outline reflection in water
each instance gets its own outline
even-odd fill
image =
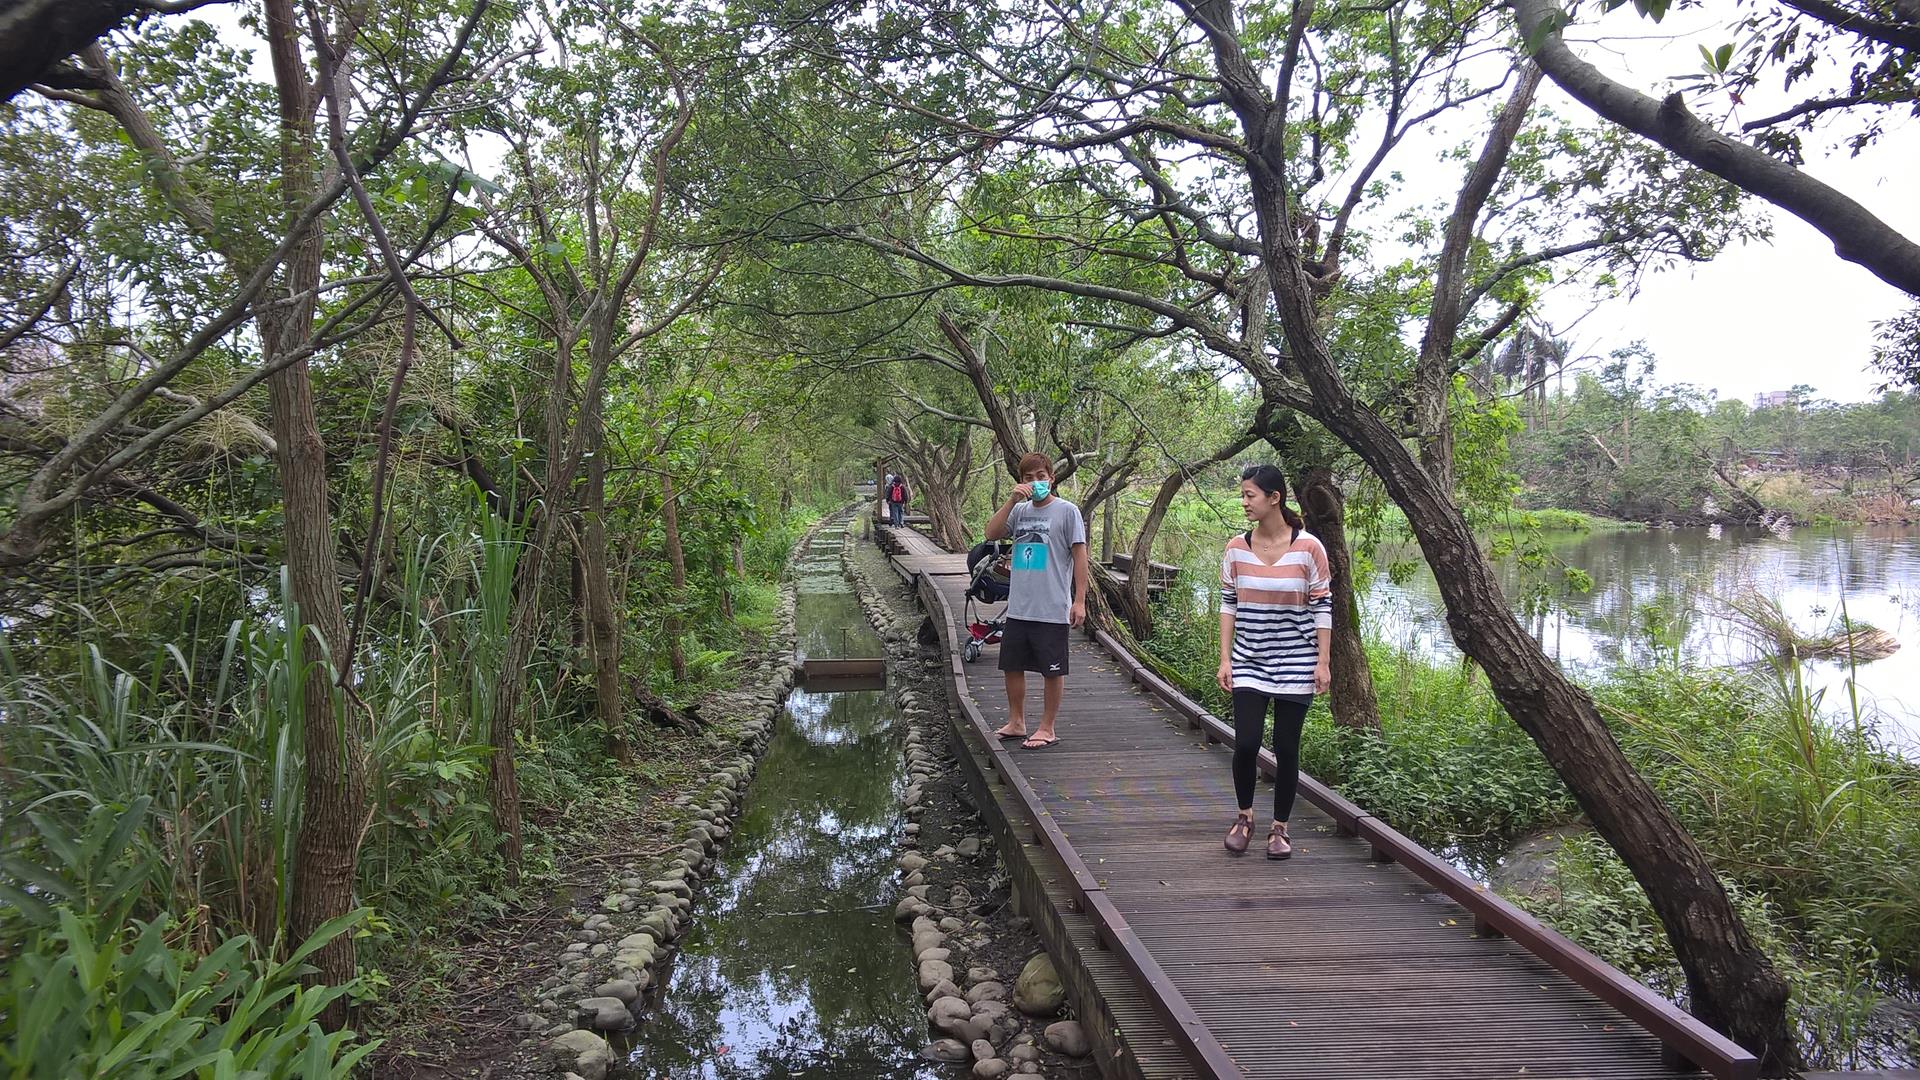
[[[940,1077],[936,1067],[917,1058],[925,1023],[910,964],[895,931],[889,899],[894,836],[901,823],[900,797],[905,787],[901,737],[882,692],[826,694],[796,691],[792,695],[672,970],[659,1005],[643,1017],[628,1058],[631,1076],[655,1080],[848,1077],[899,1080]],[[800,652],[811,656],[874,655],[880,648],[833,562],[802,562],[796,617]],[[823,533],[813,552],[837,549],[840,533]]]
[[[1802,634],[1837,630],[1841,616],[1885,630],[1902,644],[1898,653],[1855,669],[1863,709],[1878,715],[1883,736],[1910,753],[1920,748],[1920,528],[1866,527],[1857,529],[1798,529],[1779,537],[1767,531],[1699,528],[1598,532],[1570,538],[1554,547],[1558,558],[1593,575],[1594,587],[1587,595],[1559,597],[1547,612],[1520,616],[1548,653],[1569,668],[1594,670],[1622,664],[1646,664],[1656,658],[1655,629],[1666,622],[1688,661],[1701,664],[1750,664],[1762,656],[1751,637],[1727,613],[1721,599],[1752,590],[1777,601]],[[1380,575],[1364,600],[1366,618],[1388,640],[1430,655],[1455,655],[1432,574],[1424,566],[1414,578],[1398,586]],[[1825,710],[1842,715],[1849,713],[1846,664],[1824,662],[1808,664],[1811,686],[1826,691]],[[1500,567],[1503,589],[1517,597],[1525,586],[1521,571],[1508,563]],[[1382,551],[1378,563],[1419,556],[1413,550]]]

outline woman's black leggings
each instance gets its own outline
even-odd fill
[[[1252,809],[1257,775],[1257,761],[1264,731],[1268,702],[1274,707],[1273,748],[1277,760],[1274,820],[1288,822],[1296,795],[1301,734],[1309,703],[1284,700],[1255,690],[1237,689],[1232,692],[1232,707],[1236,736],[1232,767],[1239,808],[1246,811]]]

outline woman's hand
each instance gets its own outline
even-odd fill
[[[1216,674],[1217,682],[1223,692],[1231,694],[1233,690],[1232,683],[1232,669],[1230,661],[1223,659],[1220,664]]]
[[[1319,659],[1314,670],[1314,685],[1315,693],[1325,693],[1330,689],[1331,681],[1330,662],[1326,659]]]

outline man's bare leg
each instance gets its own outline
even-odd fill
[[[1057,739],[1055,726],[1064,688],[1064,676],[1043,677],[1043,716],[1040,726],[1024,744],[1030,747],[1050,744]]]
[[[1004,672],[1008,706],[1008,723],[996,731],[997,735],[1016,737],[1025,735],[1026,729],[1024,714],[1025,673],[1021,671]],[[1046,680],[1050,683],[1055,680]]]

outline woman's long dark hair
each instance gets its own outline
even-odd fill
[[[1304,522],[1298,513],[1286,505],[1287,485],[1285,476],[1281,469],[1270,463],[1246,467],[1241,474],[1241,481],[1251,481],[1269,495],[1277,495],[1281,500],[1280,509],[1284,519],[1292,529],[1298,532],[1304,530]]]

